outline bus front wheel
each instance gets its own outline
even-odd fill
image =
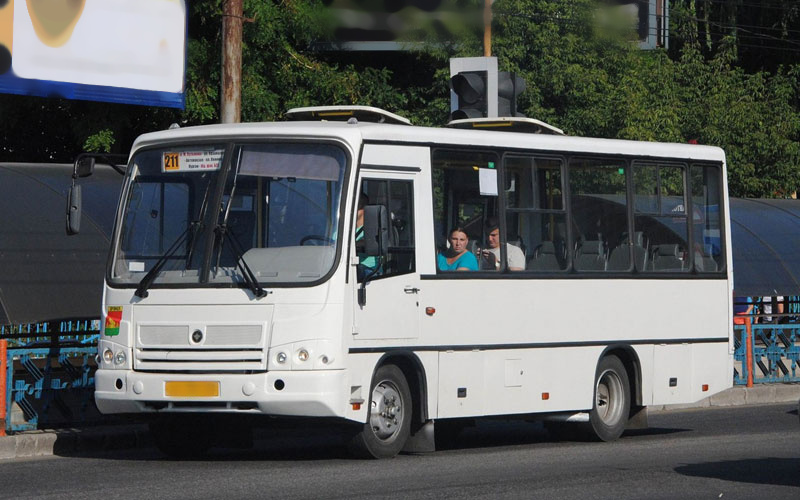
[[[412,412],[411,393],[406,379],[401,370],[393,365],[384,365],[375,372],[370,393],[369,411],[368,420],[354,437],[351,443],[351,448],[357,455],[370,458],[391,458],[399,453],[409,437]]]
[[[589,416],[589,426],[592,435],[601,441],[613,441],[621,436],[627,425],[630,409],[630,387],[626,369],[618,357],[611,355],[603,358],[598,365],[596,372],[594,391],[594,404]]]

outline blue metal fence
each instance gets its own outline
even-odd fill
[[[753,367],[753,383],[777,383],[800,382],[800,324],[757,324],[751,326],[753,341],[752,345]],[[748,376],[747,369],[747,326],[737,324],[734,328],[735,356],[734,383],[738,385],[746,385]]]
[[[99,416],[93,402],[94,378],[96,346],[101,322],[97,319],[64,320],[0,327],[0,338],[8,341],[6,401],[7,409],[5,427],[7,431],[33,430],[43,425],[54,426],[90,421]]]

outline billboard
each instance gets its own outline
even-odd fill
[[[186,55],[187,8],[185,0],[0,0],[0,93],[183,108]]]

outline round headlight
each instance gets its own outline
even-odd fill
[[[103,355],[103,360],[107,363],[112,363],[114,356],[113,352],[112,350],[108,348],[104,350]]]
[[[287,356],[285,352],[279,352],[276,357],[276,359],[277,363],[282,364],[284,364],[286,362],[287,358]]]
[[[298,352],[297,356],[299,361],[303,362],[308,360],[309,356],[309,355],[308,351],[304,349],[300,349]]]
[[[124,351],[120,351],[116,353],[114,360],[114,361],[116,365],[121,365],[125,363],[126,361],[126,356]]]

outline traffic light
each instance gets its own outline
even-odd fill
[[[526,87],[524,79],[512,72],[498,72],[498,93],[497,97],[498,107],[498,116],[503,117],[524,117],[524,114],[517,112],[517,97],[524,91]]]
[[[464,71],[456,74],[451,79],[451,87],[457,98],[457,108],[451,114],[451,120],[488,117],[487,83],[488,71]]]

